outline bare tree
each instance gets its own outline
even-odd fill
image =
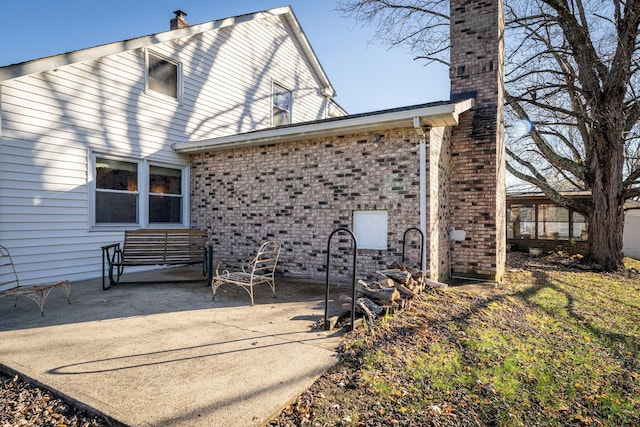
[[[640,196],[640,72],[640,0],[507,0],[505,6],[507,26],[505,38],[506,60],[506,117],[529,119],[535,127],[528,137],[507,142],[507,170],[517,178],[536,187],[561,206],[572,208],[587,217],[589,245],[587,258],[610,271],[623,268],[622,240],[625,200]],[[381,40],[392,45],[408,48],[417,59],[440,63],[447,63],[449,2],[433,0],[355,0],[343,2],[339,9],[346,15],[374,25]],[[592,197],[586,201],[566,196],[567,190],[589,190]]]
[[[338,3],[337,9],[344,15],[355,19],[361,25],[370,25],[374,27],[376,41],[395,47],[404,48],[414,55],[414,60],[422,60],[429,64],[433,62],[449,66],[449,16],[450,8],[448,0],[345,0]]]

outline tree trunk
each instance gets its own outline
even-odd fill
[[[624,269],[622,249],[623,244],[622,240],[623,226],[623,209],[619,208],[615,203],[612,203],[614,198],[608,194],[600,191],[594,191],[592,194],[592,200],[594,204],[594,210],[588,218],[588,238],[589,242],[587,258],[590,262],[599,264],[606,271],[614,271]]]
[[[589,183],[591,190],[592,211],[587,215],[589,244],[587,258],[590,262],[599,264],[606,271],[615,271],[624,269],[623,254],[624,198],[624,191],[622,178],[624,143],[620,118],[611,115],[601,114],[598,122],[599,126],[595,134],[594,153],[590,166]]]

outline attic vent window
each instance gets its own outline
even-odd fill
[[[147,86],[148,90],[177,100],[179,99],[180,75],[180,68],[179,64],[162,57],[151,52],[147,52]]]
[[[272,93],[273,106],[272,111],[272,125],[275,126],[290,124],[291,122],[292,92],[279,85],[274,83]]]

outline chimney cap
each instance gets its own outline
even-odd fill
[[[187,14],[183,11],[181,10],[177,10],[173,12],[176,16],[170,20],[170,30],[174,30],[184,28],[189,26],[188,22],[184,19]]]

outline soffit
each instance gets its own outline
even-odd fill
[[[474,99],[470,98],[454,102],[448,101],[412,106],[310,122],[305,122],[291,125],[220,137],[174,144],[173,147],[177,152],[189,154],[225,150],[234,148],[255,146],[294,141],[299,141],[322,137],[338,136],[362,132],[372,132],[401,127],[414,127],[415,123],[414,118],[418,118],[421,127],[433,127],[456,126],[459,121],[459,115],[468,110],[474,106]]]

